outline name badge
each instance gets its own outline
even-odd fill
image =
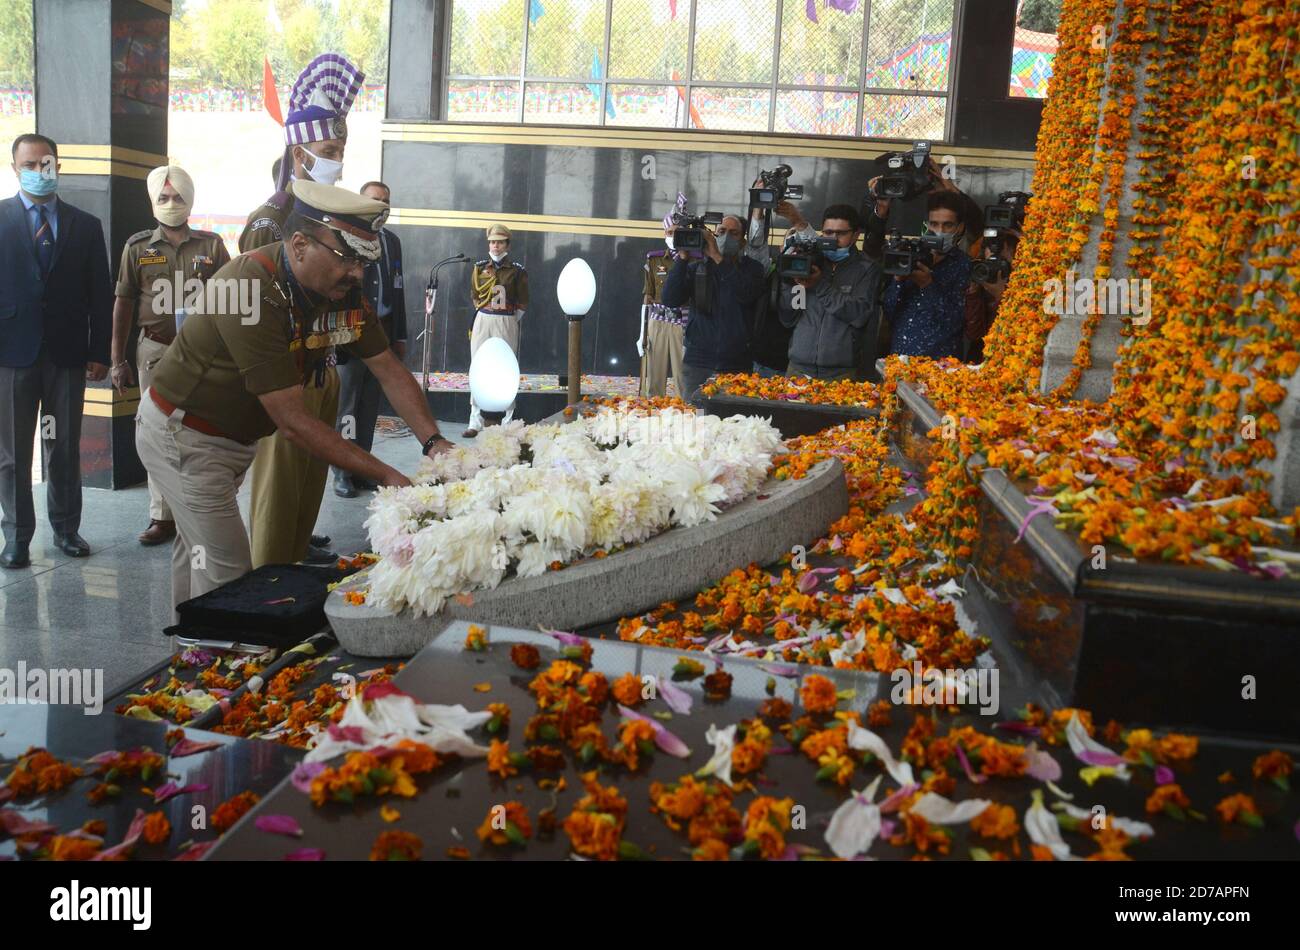
[[[167,263],[167,258],[162,255],[157,255],[155,256],[143,257],[138,260],[138,264],[142,265],[158,264],[162,263],[163,264]]]

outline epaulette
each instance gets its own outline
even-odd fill
[[[514,261],[509,262],[521,272],[526,273],[526,269],[522,264]]]
[[[653,258],[664,257],[673,253],[665,249],[648,252],[646,255],[647,260]]]
[[[215,232],[196,229],[191,229],[191,233],[192,235],[204,238],[209,238],[223,240],[220,235]]]
[[[148,237],[153,233],[153,229],[145,229],[131,235],[126,242],[128,245],[136,243]]]
[[[493,262],[491,262],[490,258],[488,259],[482,259],[475,262],[475,267],[483,267],[488,265]]]
[[[282,190],[272,195],[263,205],[275,208],[278,210],[283,210],[288,207],[290,201],[292,196],[289,192]]]

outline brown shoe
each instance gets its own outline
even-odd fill
[[[462,437],[470,439],[475,438],[479,434],[479,430],[474,428],[468,428],[462,433]]]
[[[172,540],[176,534],[175,522],[171,520],[159,520],[153,519],[147,529],[138,536],[139,543],[146,546],[154,546]]]

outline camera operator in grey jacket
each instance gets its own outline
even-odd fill
[[[837,203],[824,210],[821,237],[833,239],[838,246],[821,252],[822,261],[813,263],[809,275],[786,282],[780,287],[780,322],[793,330],[789,351],[788,376],[801,375],[828,380],[853,378],[863,334],[875,312],[882,269],[881,262],[867,256],[856,248],[861,226],[859,212],[851,206]],[[794,240],[813,241],[817,235],[793,205],[785,202],[777,211],[792,223],[786,242],[786,252]]]

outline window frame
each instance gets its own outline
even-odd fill
[[[449,118],[452,82],[481,82],[514,84],[519,101],[511,124],[540,126],[557,124],[525,120],[527,85],[541,83],[590,86],[600,86],[596,123],[561,125],[576,128],[612,128],[657,131],[745,132],[737,129],[694,129],[689,114],[695,88],[713,88],[766,90],[769,94],[767,128],[757,134],[780,135],[801,134],[774,131],[779,93],[793,91],[851,94],[855,97],[854,134],[812,133],[818,137],[841,139],[879,137],[863,135],[866,96],[902,96],[945,99],[943,141],[951,141],[954,125],[955,82],[959,49],[961,14],[965,0],[954,0],[944,89],[924,90],[865,86],[871,21],[875,5],[873,0],[860,0],[864,4],[861,46],[856,85],[839,86],[780,83],[781,41],[785,4],[800,4],[805,0],[775,0],[774,8],[772,73],[770,82],[758,83],[694,80],[697,9],[698,0],[689,0],[686,74],[680,81],[609,76],[613,0],[605,0],[604,42],[601,53],[602,75],[598,78],[589,76],[563,77],[530,75],[527,71],[529,39],[529,0],[517,0],[523,22],[520,71],[516,74],[488,76],[456,73],[450,71],[452,37],[456,0],[449,0],[442,41],[443,121],[472,125],[475,119]],[[671,90],[680,87],[685,93],[685,108],[680,108],[678,124],[667,126],[640,126],[609,123],[607,112],[611,85],[649,87]]]

